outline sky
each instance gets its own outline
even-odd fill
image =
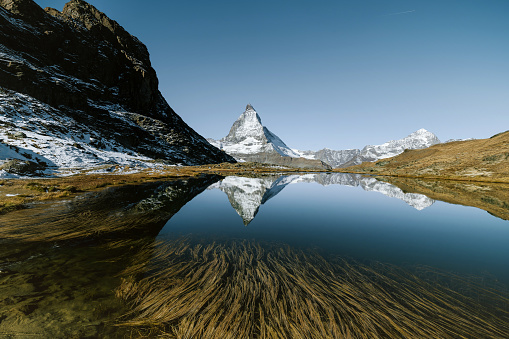
[[[158,74],[159,89],[170,105],[190,126],[203,136],[218,139],[227,135],[231,126],[250,102],[261,117],[263,124],[282,139],[289,147],[304,150],[361,148],[368,144],[377,144],[404,137],[422,127],[434,133],[443,141],[454,138],[486,138],[509,128],[509,0],[361,0],[357,1],[265,0],[209,0],[181,1],[90,0],[88,2],[117,22],[146,45],[150,53],[152,65]],[[36,0],[41,7],[49,6],[61,10],[66,1]]]

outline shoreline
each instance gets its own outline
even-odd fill
[[[32,203],[69,198],[77,195],[102,189],[107,187],[123,185],[134,185],[146,182],[160,180],[175,180],[184,179],[206,175],[257,177],[271,175],[306,173],[347,173],[378,177],[397,178],[421,180],[447,181],[488,184],[509,184],[509,178],[503,178],[416,175],[400,173],[393,173],[381,171],[374,172],[360,171],[353,168],[344,168],[329,170],[315,169],[288,168],[280,166],[252,163],[224,163],[194,166],[171,166],[164,168],[150,168],[132,173],[110,172],[88,174],[84,172],[69,176],[45,177],[0,178],[0,214],[4,214],[21,209],[28,208]]]

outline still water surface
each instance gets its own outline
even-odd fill
[[[0,336],[23,337],[121,337],[154,336],[163,333],[171,337],[354,337],[505,338],[509,332],[509,222],[480,209],[432,200],[424,195],[404,192],[396,186],[369,178],[346,174],[307,174],[256,178],[212,177],[111,188],[64,202],[46,204],[0,217]]]

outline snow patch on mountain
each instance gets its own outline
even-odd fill
[[[366,191],[372,191],[381,193],[389,197],[398,199],[403,201],[412,207],[418,210],[422,210],[430,206],[434,203],[434,200],[429,198],[425,195],[414,193],[405,193],[399,188],[391,184],[385,182],[379,181],[374,178],[368,178],[364,177],[359,180],[360,186]]]
[[[50,170],[63,170],[89,168],[105,165],[116,165],[145,168],[153,165],[151,158],[139,154],[130,149],[126,148],[112,140],[104,138],[101,134],[95,131],[88,126],[78,122],[68,116],[62,115],[60,111],[27,95],[0,89],[0,165],[11,159],[28,160],[39,164]],[[110,112],[115,116],[119,113]]]
[[[402,153],[406,149],[420,149],[429,147],[440,142],[436,135],[424,129],[420,129],[406,137],[398,140],[392,140],[380,145],[367,145],[362,150],[356,149],[338,150],[334,150],[326,148],[318,151],[302,151],[294,149],[292,150],[300,156],[309,159],[317,159],[329,164],[335,168],[339,167],[355,165],[368,161],[374,161],[395,156]]]
[[[255,217],[261,205],[279,193],[289,182],[281,179],[285,177],[272,176],[260,178],[250,178],[234,176],[229,176],[221,181],[210,186],[209,189],[218,189],[226,193],[232,206],[242,219],[246,227]]]

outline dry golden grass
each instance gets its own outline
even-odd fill
[[[392,266],[379,264],[368,266],[338,258],[327,260],[316,252],[299,250],[275,244],[262,246],[254,242],[203,243],[193,244],[184,238],[148,247],[124,273],[121,286],[115,292],[131,306],[132,311],[124,317],[122,325],[138,327],[159,328],[170,338],[433,338],[504,338],[509,331],[509,299],[491,289],[461,281],[478,297],[465,296],[447,287],[428,283],[417,277]],[[478,302],[479,296],[491,306]],[[461,280],[456,277],[447,277],[451,280]]]
[[[509,131],[484,139],[453,142],[435,145],[423,150],[409,150],[393,158],[383,159],[373,163],[364,163],[360,165],[334,170],[340,172],[363,173],[398,176],[433,178],[440,178],[470,181],[503,182],[509,183]]]

